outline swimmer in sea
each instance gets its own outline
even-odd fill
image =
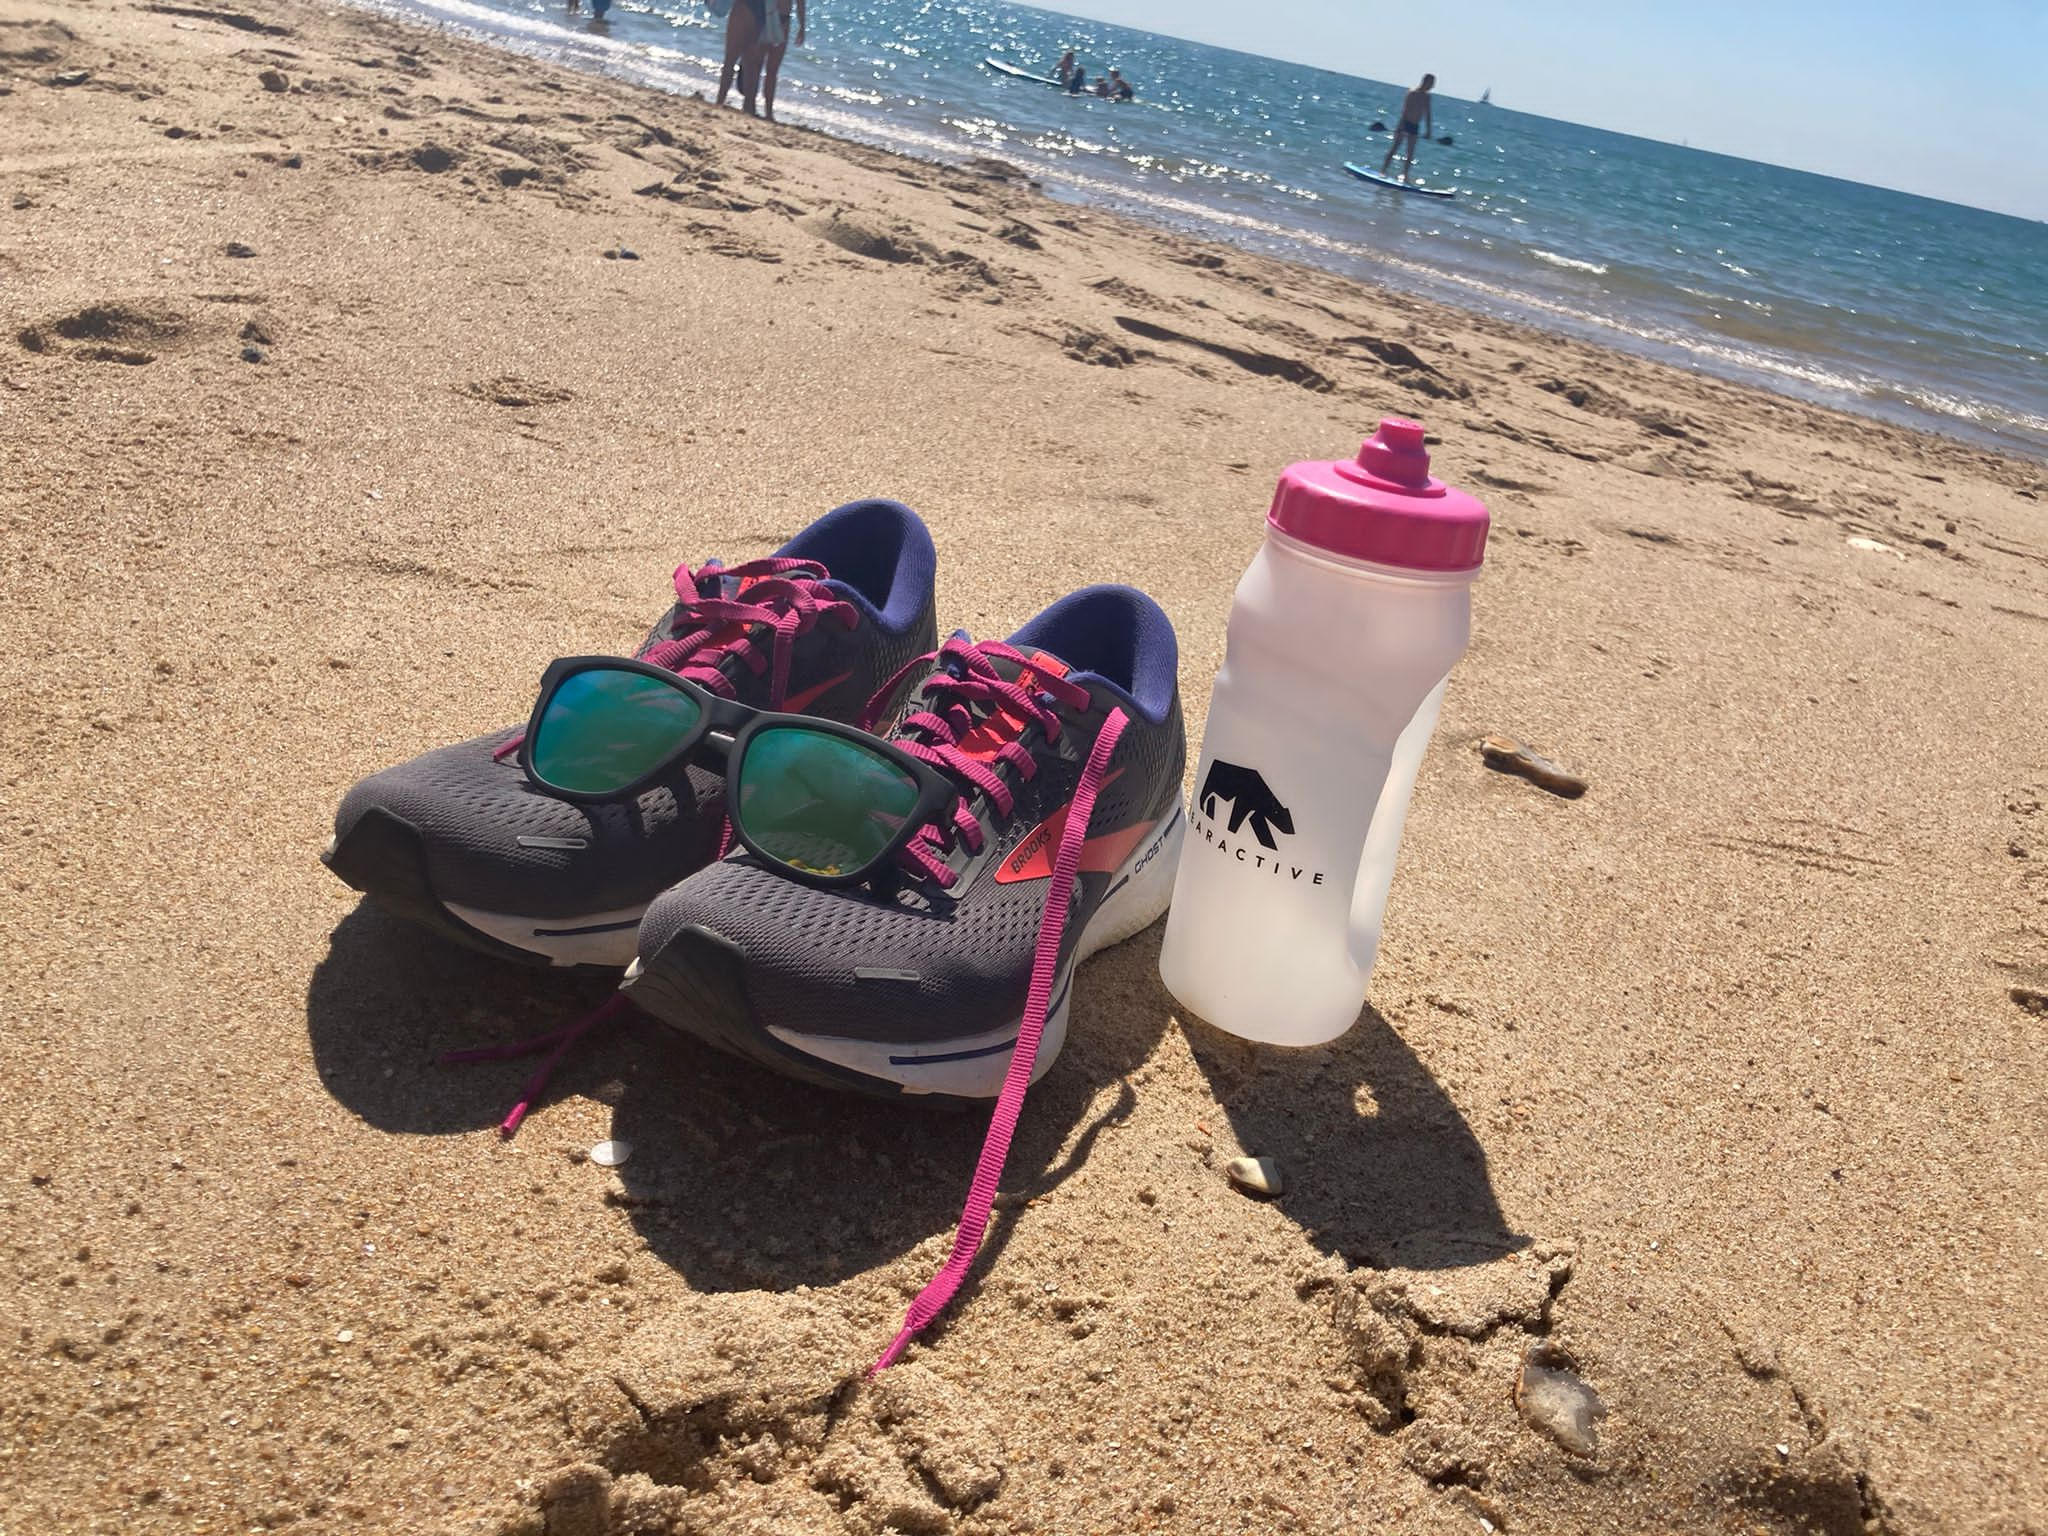
[[[1433,135],[1432,103],[1430,94],[1435,84],[1434,74],[1424,74],[1419,86],[1409,91],[1404,99],[1400,120],[1381,168],[1381,174],[1386,175],[1393,158],[1400,151],[1404,138],[1406,142],[1406,159],[1402,176],[1403,181],[1412,180],[1412,166],[1419,135]]]
[[[1134,88],[1120,73],[1116,67],[1109,70],[1109,80],[1114,98],[1118,100],[1130,100],[1134,98]]]

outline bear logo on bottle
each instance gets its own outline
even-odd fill
[[[1249,818],[1256,840],[1269,850],[1277,849],[1273,829],[1292,836],[1295,830],[1289,809],[1281,803],[1256,770],[1219,760],[1213,761],[1203,781],[1199,796],[1204,816],[1213,822],[1217,816],[1216,803],[1219,797],[1230,800],[1232,807],[1226,831],[1235,834]]]

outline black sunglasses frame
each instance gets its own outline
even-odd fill
[[[672,774],[680,763],[701,749],[731,785],[752,742],[766,731],[793,729],[845,739],[900,769],[915,782],[919,794],[909,817],[876,855],[857,869],[830,875],[796,865],[768,851],[749,832],[728,796],[728,819],[737,838],[757,859],[808,883],[826,887],[852,886],[871,880],[925,826],[941,819],[959,790],[944,774],[886,740],[849,724],[804,714],[765,711],[722,697],[661,667],[621,657],[588,656],[556,659],[545,671],[535,706],[518,750],[518,761],[529,782],[558,798],[589,805],[629,801]],[[619,788],[598,792],[572,790],[549,783],[535,768],[531,752],[548,709],[564,682],[591,670],[640,674],[685,695],[701,706],[700,720],[651,768]]]

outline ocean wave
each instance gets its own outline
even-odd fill
[[[2003,434],[2018,433],[2038,439],[2048,438],[2048,418],[1973,397],[1929,389],[1846,369],[1815,358],[1790,356],[1762,346],[1733,345],[1678,328],[1585,310],[1480,278],[1396,258],[1372,256],[1377,264],[1403,271],[1427,284],[1448,283],[1486,296],[1524,317],[1545,315],[1664,347],[1757,379],[1775,379],[1803,388],[1823,400],[1892,403]]]
[[[1532,247],[1528,253],[1536,260],[1558,267],[1604,277],[1609,271],[1608,265],[1570,257],[1546,250]]]

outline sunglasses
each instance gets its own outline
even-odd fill
[[[518,754],[530,782],[561,798],[590,804],[632,799],[700,752],[727,777],[727,813],[736,837],[754,856],[816,885],[855,885],[881,872],[919,829],[941,816],[958,791],[940,772],[890,743],[850,725],[803,715],[765,712],[722,697],[659,667],[613,656],[558,659],[548,667]]]

